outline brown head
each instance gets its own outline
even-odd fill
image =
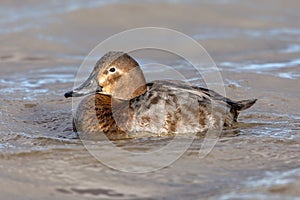
[[[115,98],[126,100],[131,99],[140,95],[146,92],[146,83],[145,78],[141,69],[136,61],[131,57],[127,54],[122,52],[108,52],[99,60],[97,62],[92,72],[86,81],[80,86],[72,91],[65,93],[65,98],[72,97],[81,96],[93,93],[100,93],[110,95]]]

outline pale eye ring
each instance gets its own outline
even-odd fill
[[[116,69],[115,67],[111,67],[110,69],[109,67],[109,72],[113,73],[114,71],[115,73]]]

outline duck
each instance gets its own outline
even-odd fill
[[[201,133],[213,128],[224,127],[230,127],[236,122],[240,112],[249,108],[258,100],[256,99],[251,99],[235,101],[223,96],[212,90],[206,88],[193,85],[184,81],[172,80],[157,80],[147,83],[145,77],[141,68],[137,61],[127,53],[115,51],[111,51],[102,56],[96,63],[92,71],[86,80],[78,87],[64,94],[65,98],[78,97],[84,98],[80,102],[73,116],[73,131],[78,133],[93,134],[103,134],[109,139],[114,140],[137,137],[146,133],[155,136],[159,136],[192,133]]]

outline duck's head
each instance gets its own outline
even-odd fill
[[[122,52],[107,52],[102,58],[98,60],[92,72],[89,76],[87,80],[80,86],[72,91],[65,93],[65,98],[72,97],[76,97],[94,93],[100,93],[110,95],[115,98],[126,100],[127,99],[131,99],[140,95],[146,92],[146,83],[145,78],[141,69],[136,61],[131,57],[127,54]]]

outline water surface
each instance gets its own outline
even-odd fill
[[[5,1],[0,2],[0,38],[1,42],[0,57],[1,62],[0,89],[1,102],[0,115],[0,163],[0,199],[184,199],[299,199],[300,175],[300,117],[299,113],[300,83],[300,30],[299,15],[300,3],[296,1],[238,1],[234,0],[204,1],[188,1],[184,3],[177,1],[146,1],[142,3],[135,1],[118,2],[96,1],[32,1],[19,2]],[[76,73],[82,61],[93,47],[111,35],[127,29],[144,26],[155,26],[171,28],[182,32],[192,37],[205,47],[221,70],[227,96],[237,100],[255,97],[259,99],[254,107],[242,113],[239,119],[240,123],[231,130],[226,130],[211,153],[203,159],[198,159],[198,152],[204,137],[198,137],[184,155],[171,165],[156,172],[145,174],[133,174],[120,172],[109,168],[91,156],[85,149],[82,143],[72,131],[72,109],[71,100],[63,98],[63,94],[72,88]],[[130,151],[145,152],[166,145],[166,138],[144,138],[120,142],[119,146]],[[181,71],[193,75],[179,59],[161,56],[159,59]],[[154,76],[165,71],[160,68],[143,69]],[[189,81],[203,84],[199,78],[191,76]],[[147,60],[136,57],[145,63],[155,61],[155,57]],[[99,143],[95,143],[94,149],[103,150]],[[113,159],[115,155],[106,152]]]

